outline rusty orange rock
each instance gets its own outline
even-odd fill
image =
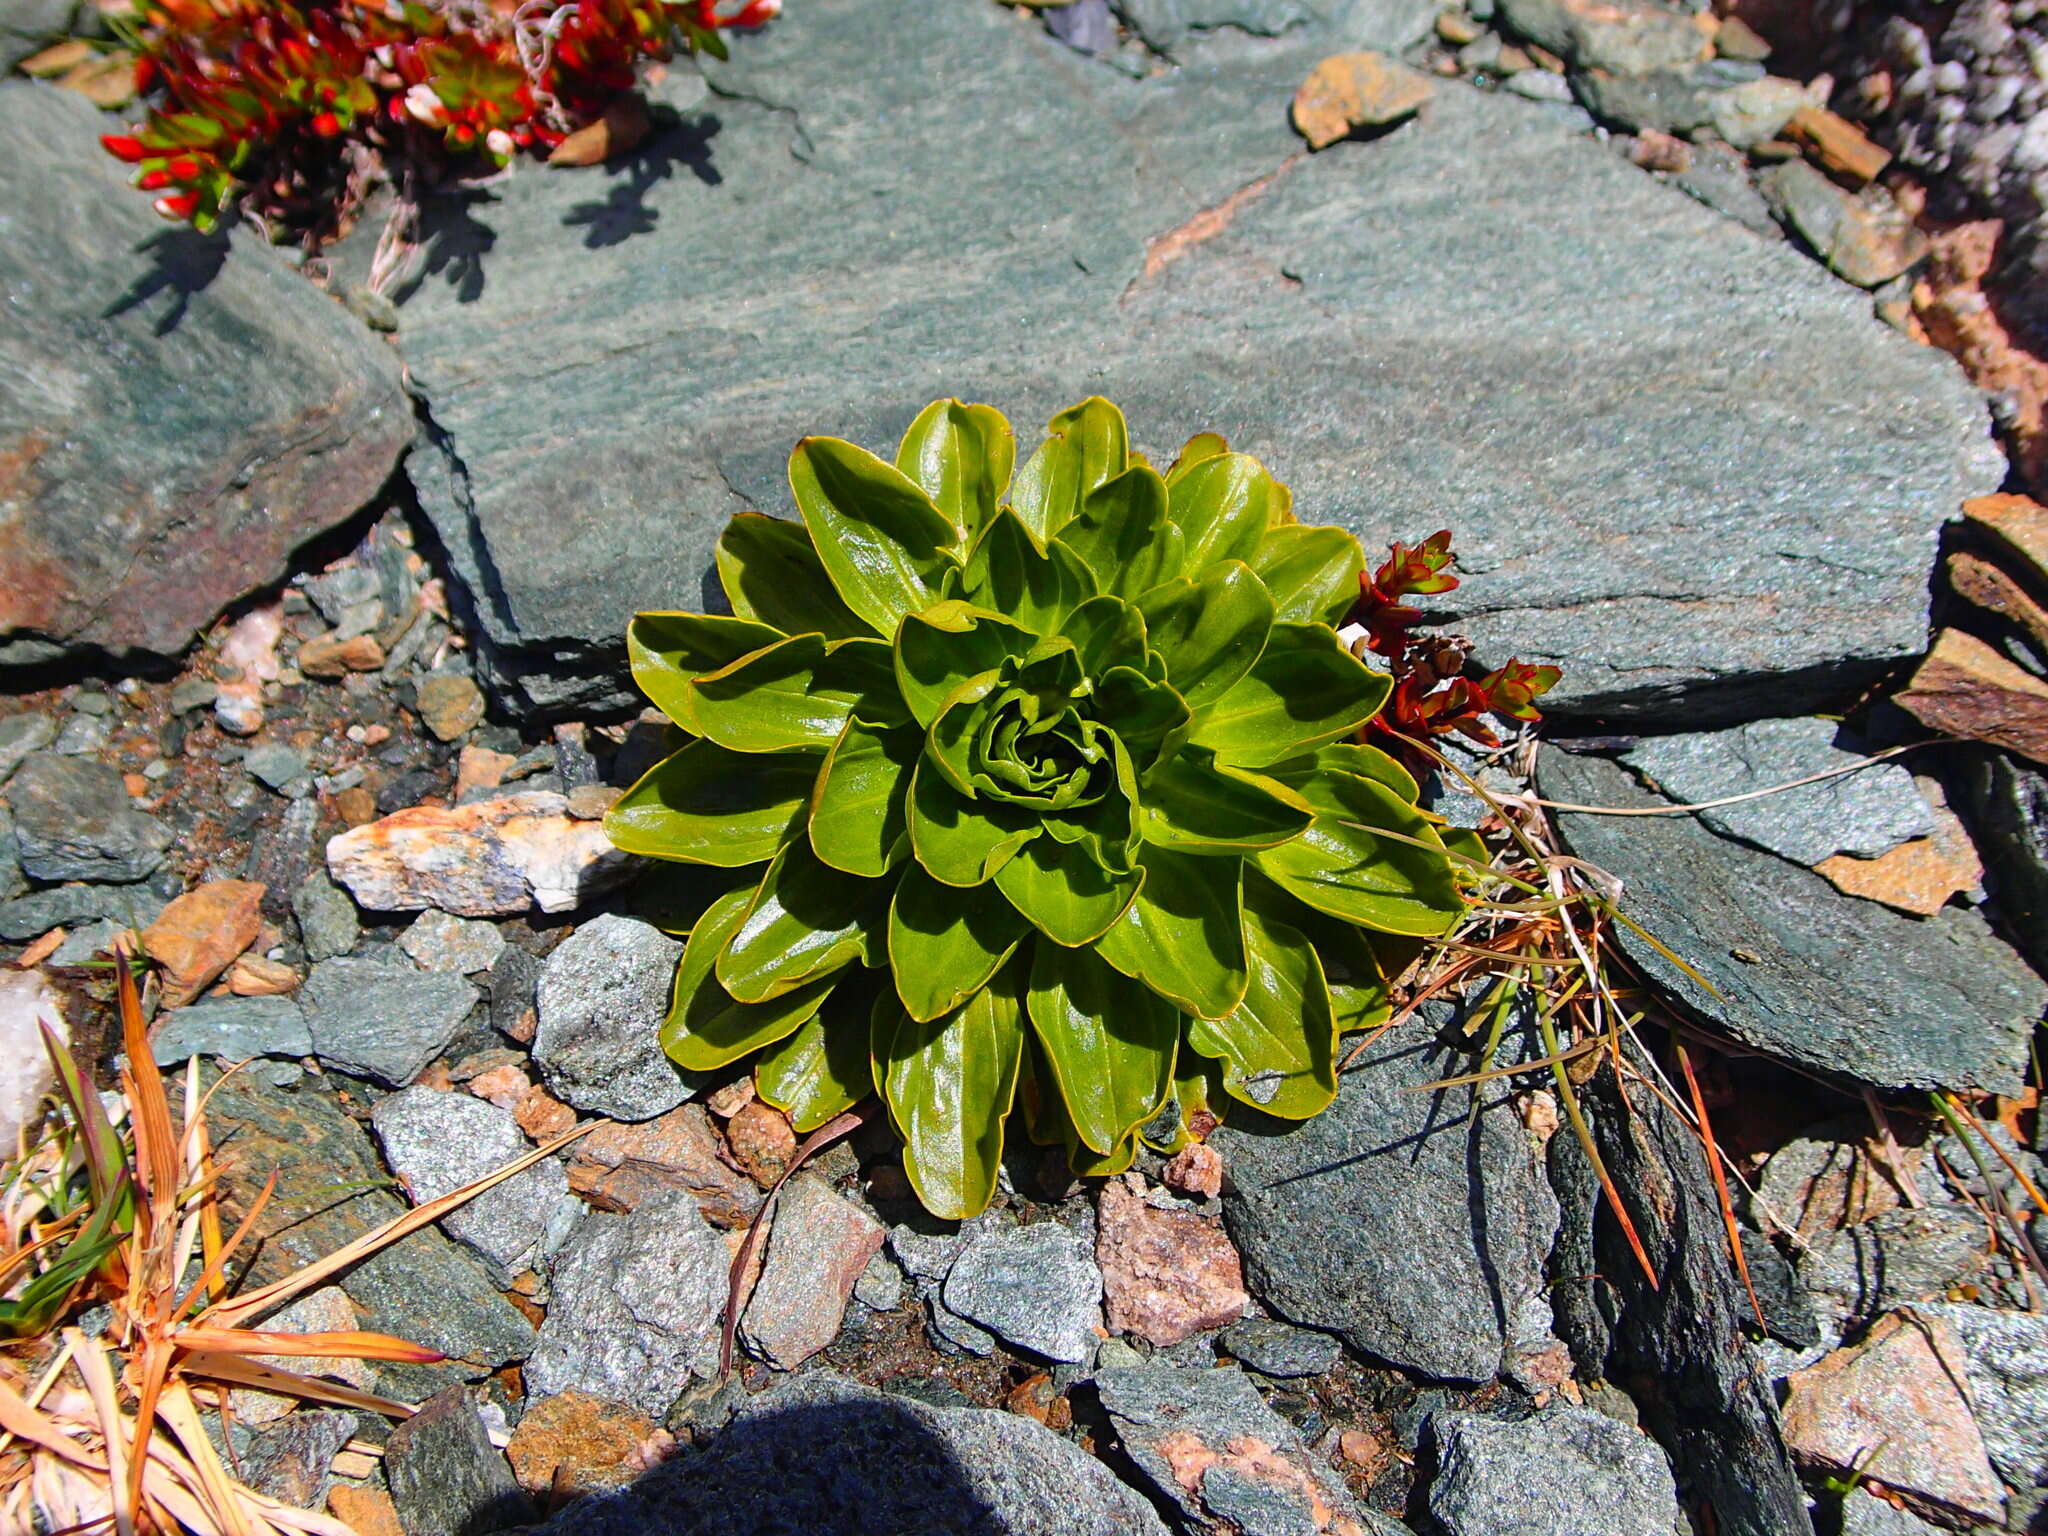
[[[1434,86],[1426,76],[1380,53],[1365,51],[1332,55],[1319,63],[1297,91],[1292,105],[1293,123],[1313,150],[1324,149],[1360,128],[1389,125],[1412,115],[1434,94]]]
[[[534,1494],[557,1491],[580,1493],[617,1488],[629,1482],[675,1445],[654,1421],[632,1408],[573,1388],[532,1402],[512,1435],[505,1452],[521,1485]]]
[[[2048,686],[1970,633],[1945,629],[1896,702],[1932,730],[2004,747],[2037,762],[2048,763]]]
[[[763,1188],[769,1187],[782,1174],[795,1154],[796,1136],[786,1115],[762,1101],[754,1099],[733,1115],[726,1127],[727,1148],[731,1159]]]
[[[173,901],[141,935],[145,951],[162,969],[165,1007],[183,1007],[210,986],[254,941],[262,923],[260,904],[267,888],[260,882],[230,880],[207,883]]]
[[[296,990],[302,977],[290,965],[249,952],[238,958],[227,970],[227,983],[230,991],[236,996],[267,996],[286,995]]]

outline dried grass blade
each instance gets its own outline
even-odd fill
[[[87,1340],[79,1329],[69,1328],[63,1332],[98,1419],[108,1459],[110,1489],[113,1501],[113,1517],[119,1536],[135,1536],[134,1507],[127,1500],[124,1491],[128,1485],[127,1464],[132,1450],[127,1441],[129,1426],[119,1409],[114,1376],[97,1342]]]
[[[155,1063],[141,1009],[141,1003],[125,945],[117,945],[115,970],[123,1046],[129,1060],[127,1073],[137,1162],[149,1211],[149,1227],[176,1209],[176,1192],[182,1183],[180,1147],[160,1069]]]
[[[232,1327],[275,1308],[380,1249],[429,1224],[483,1192],[525,1170],[608,1121],[591,1120],[481,1178],[404,1213],[362,1235],[331,1254],[278,1281],[208,1309],[202,1316],[220,1327]]]
[[[435,1364],[447,1359],[444,1353],[385,1334],[365,1331],[277,1332],[195,1326],[178,1330],[171,1337],[181,1348],[211,1353],[330,1358],[341,1357],[420,1364]]]
[[[204,1352],[189,1354],[181,1364],[185,1374],[218,1382],[345,1407],[357,1408],[395,1418],[406,1418],[418,1410],[415,1405],[267,1365],[248,1357]]]
[[[211,1508],[227,1536],[256,1536],[249,1522],[242,1491],[221,1464],[185,1383],[174,1381],[166,1386],[160,1402],[160,1414],[176,1435],[198,1476],[198,1493]]]
[[[1672,1045],[1685,1080],[1707,1156],[1732,1261],[1741,1279],[1760,1330],[1769,1330],[1753,1284],[1715,1136],[1701,1090],[1683,1042],[1673,1036]]]

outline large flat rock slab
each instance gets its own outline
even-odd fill
[[[1559,709],[1699,724],[1815,705],[1921,646],[1936,526],[2001,476],[1982,404],[1949,359],[1880,327],[1865,296],[1644,175],[1540,105],[1446,83],[1412,124],[1308,158],[1286,123],[1291,91],[1333,38],[1307,24],[1271,40],[1216,33],[1184,67],[1138,82],[1071,52],[1002,6],[891,0],[806,0],[701,83],[670,82],[671,127],[606,173],[525,173],[435,214],[424,276],[402,309],[401,345],[438,432],[412,459],[418,488],[480,615],[490,676],[516,702],[557,711],[624,703],[622,627],[633,610],[716,602],[710,547],[731,513],[790,510],[782,465],[799,435],[823,431],[884,448],[923,402],[946,393],[997,403],[1033,441],[1047,414],[1093,391],[1124,404],[1141,447],[1168,456],[1195,429],[1220,429],[1293,485],[1304,518],[1345,523],[1372,546],[1453,526],[1469,577],[1453,602],[1488,665],[1512,653],[1565,666]]]
[[[2048,988],[1977,912],[1950,905],[1922,920],[1844,894],[1811,870],[1710,831],[1696,816],[1614,816],[1558,811],[1558,826],[1571,852],[1623,879],[1621,910],[1697,973],[1690,976],[1632,929],[1616,928],[1614,938],[1636,968],[1680,1005],[1742,1043],[1821,1075],[1894,1089],[1939,1087],[2014,1094],[2023,1082],[2029,1037],[2048,1000]],[[1550,799],[1587,806],[1633,808],[1668,805],[1615,763],[1545,747],[1538,762],[1540,791]]]
[[[273,254],[252,232],[212,240],[161,220],[96,138],[115,124],[74,93],[25,81],[0,89],[0,276],[7,317],[0,329],[0,666],[47,663],[81,650],[122,660],[177,653],[230,602],[282,575],[295,548],[361,509],[383,487],[415,427],[392,349]]]

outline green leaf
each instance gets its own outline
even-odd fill
[[[1203,432],[1190,436],[1164,477],[1171,493],[1182,481],[1198,464],[1229,452],[1227,440],[1215,432]]]
[[[1344,772],[1321,770],[1291,777],[1291,787],[1317,812],[1315,822],[1298,839],[1255,855],[1259,870],[1311,908],[1370,928],[1425,938],[1446,933],[1464,910],[1440,837],[1429,819],[1381,782]],[[1381,836],[1382,830],[1413,841]]]
[[[1117,970],[1136,979],[1189,1015],[1219,1017],[1233,1010],[1244,996],[1248,978],[1242,918],[1242,860],[1192,855],[1148,844],[1138,858],[1146,879],[1128,912],[1098,941],[1096,952]]]
[[[957,544],[966,548],[976,530],[992,519],[1009,486],[1015,459],[1015,438],[1006,419],[993,407],[949,399],[935,401],[923,410],[903,436],[897,455],[896,468],[922,489],[955,529]]]
[[[1123,473],[1129,465],[1128,429],[1120,410],[1102,397],[1091,397],[1051,418],[1048,438],[1025,464],[1012,489],[1012,504],[1035,546],[1042,548],[1073,519],[1092,490]]]
[[[715,973],[725,989],[742,1002],[767,1002],[832,973],[861,955],[871,929],[883,921],[888,892],[886,882],[859,879],[822,864],[803,841],[789,843],[770,865],[742,923],[716,959]]]
[[[894,680],[890,650],[880,639],[862,638],[828,642],[820,634],[803,634],[752,653],[722,669],[700,675],[690,684],[697,733],[736,752],[759,753],[830,748],[857,709],[865,718],[890,723],[908,718]]]
[[[1245,926],[1251,981],[1242,1003],[1223,1019],[1190,1021],[1187,1037],[1191,1049],[1222,1061],[1227,1091],[1234,1097],[1271,1115],[1300,1120],[1324,1110],[1336,1096],[1335,1017],[1323,969],[1312,947],[1300,932],[1247,908]]]
[[[1420,791],[1412,774],[1389,754],[1379,748],[1357,743],[1335,743],[1319,749],[1314,756],[1315,771],[1339,772],[1376,781],[1384,785],[1407,804],[1417,804]],[[1268,770],[1276,777],[1286,777],[1278,770]]]
[[[647,856],[726,866],[741,866],[769,860],[800,829],[810,793],[823,759],[820,753],[742,754],[699,739],[659,763],[626,792],[605,817],[606,834],[621,850]]]
[[[911,1018],[928,1021],[957,1008],[986,984],[1016,948],[1031,926],[1010,904],[991,892],[975,900],[963,900],[955,888],[939,883],[914,863],[902,874],[891,906],[888,937],[889,958],[899,996]]]
[[[1137,982],[1112,969],[1090,951],[1040,943],[1032,958],[1027,999],[1029,1017],[1079,1139],[1097,1154],[1110,1155],[1155,1114],[1167,1095],[1176,1055],[1181,1019],[1176,1009]]]
[[[1146,593],[1139,604],[1145,620],[1149,644],[1166,660],[1169,681],[1193,709],[1200,710],[1219,700],[1252,670],[1268,643],[1276,612],[1272,596],[1249,566],[1234,561],[1214,568],[1193,581],[1183,577]]]
[[[1183,533],[1186,573],[1197,577],[1217,563],[1232,561],[1250,562],[1273,521],[1276,509],[1285,511],[1288,499],[1259,461],[1245,454],[1225,453],[1203,459],[1180,472],[1171,486],[1171,516]]]
[[[1210,753],[1190,746],[1157,765],[1145,779],[1142,792],[1142,829],[1146,842],[1196,854],[1241,854],[1281,844],[1304,831],[1314,818],[1308,803],[1277,781],[1216,766]]]
[[[874,1044],[875,1076],[904,1147],[905,1172],[925,1208],[940,1219],[969,1220],[986,1208],[995,1191],[1006,1119],[1014,1099],[1023,1044],[1022,1010],[1013,981],[1001,976],[952,1013],[931,1022],[912,1021],[887,999],[878,1006]]]
[[[964,567],[961,589],[968,600],[981,608],[997,613],[1041,636],[1056,634],[1071,610],[1096,593],[1093,574],[1072,550],[1055,540],[1041,554],[1016,512],[1007,508],[984,527]]]
[[[660,1030],[660,1043],[671,1060],[688,1071],[713,1071],[760,1047],[785,1038],[814,1014],[834,983],[832,977],[800,988],[765,1003],[739,1003],[720,985],[713,972],[716,959],[746,916],[756,893],[741,889],[715,901],[694,929],[675,973],[671,1008]]]
[[[1028,843],[995,874],[996,888],[1046,936],[1059,944],[1074,946],[1093,943],[1117,921],[1136,895],[1144,878],[1142,868],[1123,875],[1112,874],[1049,836]]]
[[[1256,865],[1247,868],[1244,902],[1270,922],[1277,922],[1302,932],[1322,962],[1339,1034],[1372,1028],[1385,1021],[1390,1011],[1390,993],[1377,941],[1387,938],[1306,906],[1258,872]]]
[[[908,820],[913,853],[918,863],[939,882],[954,887],[977,887],[993,877],[1024,844],[1040,834],[1041,819],[1011,806],[987,800],[973,800],[957,791],[927,757],[914,770]]]
[[[1061,626],[1061,634],[1073,642],[1084,676],[1099,677],[1116,665],[1143,671],[1148,646],[1145,622],[1139,608],[1122,598],[1104,594],[1088,599],[1073,610]]]
[[[847,721],[818,775],[812,797],[808,825],[811,847],[822,862],[852,875],[879,878],[903,856],[907,824],[906,804],[911,774],[923,746],[921,734],[907,727],[880,728],[853,717]]]
[[[996,669],[1005,658],[1027,654],[1037,642],[1037,634],[1010,619],[960,600],[942,602],[904,618],[896,636],[894,666],[899,692],[920,726],[929,727],[950,695],[979,675]]]
[[[791,454],[789,477],[796,502],[821,562],[847,606],[880,635],[893,635],[902,616],[929,606],[938,599],[941,576],[952,562],[947,549],[956,540],[953,526],[920,489],[896,469],[854,445],[832,438],[805,438]]]
[[[1123,743],[1141,770],[1148,770],[1156,760],[1178,746],[1193,716],[1180,695],[1168,683],[1156,682],[1128,667],[1117,666],[1100,675],[1095,696],[1096,717]]]
[[[1307,527],[1292,525],[1269,528],[1248,562],[1273,595],[1281,621],[1339,624],[1360,599],[1360,579],[1365,569],[1365,557],[1357,539],[1344,529],[1331,526]]]
[[[695,702],[688,685],[697,676],[724,668],[747,655],[783,643],[785,633],[752,619],[678,612],[637,613],[627,625],[627,647],[632,674],[641,691],[672,720],[697,736],[703,733],[696,723]]]
[[[1252,669],[1197,716],[1189,741],[1215,750],[1218,759],[1240,767],[1259,767],[1289,758],[1351,734],[1378,713],[1392,687],[1388,677],[1363,665],[1328,626],[1275,622],[1261,655]]]
[[[999,674],[991,670],[967,681],[943,701],[927,733],[927,753],[923,763],[941,773],[953,789],[964,796],[973,797],[971,753],[976,730],[988,706],[987,701],[998,692]]]
[[[1125,471],[1088,494],[1078,515],[1058,531],[1057,541],[1071,548],[1089,567],[1101,592],[1129,598],[1182,575],[1183,535],[1169,517],[1167,487],[1156,471],[1142,464]]]
[[[720,537],[716,549],[716,563],[724,589],[736,615],[766,623],[787,634],[819,632],[832,639],[868,635],[875,631],[848,608],[831,581],[803,524],[758,513],[736,514]]]
[[[865,1098],[872,1090],[869,1044],[869,1019],[878,989],[865,975],[841,980],[809,1021],[764,1052],[756,1066],[756,1090],[765,1101],[788,1114],[798,1134],[808,1134]]]

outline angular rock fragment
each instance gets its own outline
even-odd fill
[[[407,965],[368,958],[338,957],[314,966],[298,996],[316,1056],[333,1065],[369,1076],[393,1088],[411,1082],[450,1041],[477,1004],[477,991],[459,975],[417,971]]]
[[[567,912],[624,875],[630,861],[605,836],[601,823],[569,817],[566,797],[548,791],[528,791],[451,808],[413,807],[334,837],[326,847],[329,871],[366,908],[387,912],[433,908],[465,917],[513,916],[537,906],[542,912]]]
[[[1878,1458],[1867,1474],[1931,1515],[1998,1522],[2004,1512],[2005,1492],[1993,1471],[1964,1386],[1967,1368],[1964,1348],[1947,1322],[1923,1308],[1887,1315],[1857,1345],[1839,1350],[1787,1379],[1784,1417],[1786,1442],[1802,1464],[1846,1477]]]
[[[395,355],[246,229],[210,236],[162,223],[96,141],[106,124],[82,97],[50,86],[10,80],[0,92],[0,138],[19,147],[0,167],[0,205],[11,213],[0,243],[0,283],[12,298],[7,367],[0,374],[0,516],[9,533],[0,563],[0,665],[36,664],[79,654],[175,655],[230,602],[281,576],[298,545],[355,513],[381,489],[415,430]]]
[[[1965,1362],[1965,1383],[1976,1421],[1994,1468],[2015,1488],[2048,1488],[2048,1438],[2041,1432],[2048,1423],[2048,1315],[1972,1305],[1936,1304],[1914,1309],[1916,1313],[1945,1321],[1960,1342]]]
[[[1102,1275],[1074,1232],[1055,1220],[1027,1227],[991,1229],[976,1236],[960,1250],[946,1274],[942,1294],[945,1307],[1017,1347],[1056,1362],[1086,1363],[1093,1355],[1101,1322]]]
[[[784,1188],[776,1209],[765,1262],[741,1318],[741,1333],[749,1348],[782,1370],[793,1370],[836,1339],[852,1289],[882,1245],[886,1229],[867,1212],[836,1194],[816,1175],[800,1174]]]
[[[163,1007],[175,1009],[189,1003],[214,982],[255,940],[262,923],[263,884],[248,881],[226,880],[208,882],[172,901],[141,935],[145,953],[160,967],[164,986]]]
[[[716,1372],[719,1348],[719,1322],[726,1295],[729,1257],[725,1243],[703,1220],[689,1194],[678,1190],[642,1204],[627,1216],[589,1213],[570,1232],[551,1264],[552,1301],[525,1373],[528,1391],[538,1398],[574,1388],[624,1403],[658,1418],[693,1380]]]
[[[6,787],[14,818],[21,866],[36,881],[141,881],[158,868],[173,838],[169,827],[135,808],[118,773],[99,762],[43,751],[27,756]]]
[[[1230,1369],[1184,1370],[1154,1365],[1099,1370],[1094,1383],[1122,1446],[1158,1496],[1175,1506],[1195,1530],[1260,1532],[1368,1530],[1367,1517],[1335,1474],[1307,1451],[1293,1428],[1264,1402],[1242,1372]]]
[[[1618,74],[1645,75],[1658,70],[1676,69],[1703,57],[1709,51],[1704,34],[1686,17],[1651,0],[1500,0],[1499,13],[1517,35],[1541,45],[1583,69],[1604,69]]]
[[[1337,1340],[1326,1332],[1296,1327],[1265,1318],[1246,1318],[1224,1329],[1219,1342],[1235,1358],[1261,1375],[1282,1379],[1317,1376],[1334,1369],[1343,1356]]]
[[[198,1054],[233,1061],[260,1056],[295,1058],[314,1054],[313,1040],[299,1005],[286,996],[209,999],[172,1012],[159,1020],[151,1032],[151,1051],[159,1066],[175,1066]]]
[[[424,970],[469,974],[490,970],[506,949],[506,940],[494,925],[478,920],[463,920],[433,909],[420,915],[397,943]]]
[[[1960,629],[1944,629],[1896,702],[1933,731],[1979,740],[2014,751],[2036,762],[2048,763],[2048,685],[2006,658],[1982,640]]]
[[[1527,1419],[1511,1423],[1467,1413],[1433,1413],[1428,1427],[1437,1447],[1438,1471],[1427,1492],[1429,1512],[1450,1536],[1684,1536],[1692,1528],[1679,1509],[1670,1466],[1658,1444],[1640,1431],[1588,1409],[1555,1404]]]
[[[530,1493],[544,1498],[562,1490],[577,1494],[624,1487],[661,1458],[662,1449],[675,1444],[655,1420],[625,1405],[572,1389],[535,1401],[522,1416],[505,1451],[519,1483]]]
[[[519,1524],[533,1513],[505,1458],[495,1446],[468,1390],[453,1386],[440,1392],[392,1430],[382,1460],[386,1481],[405,1536],[426,1536],[430,1533],[483,1533]]]
[[[488,1175],[532,1150],[510,1113],[469,1094],[415,1086],[379,1100],[372,1110],[372,1124],[388,1165],[403,1180],[414,1205],[423,1204]],[[569,1191],[561,1162],[550,1158],[481,1193],[441,1218],[440,1226],[483,1259],[500,1285],[507,1285],[524,1270],[538,1269],[582,1211]]]
[[[659,1045],[659,1026],[667,1011],[674,970],[684,946],[649,925],[612,913],[583,924],[550,953],[540,979],[537,997],[538,1029],[533,1041],[533,1057],[552,1093],[578,1108],[630,1122],[651,1119],[676,1107],[685,1096],[682,1079]]]
[[[1368,51],[1334,55],[1319,63],[1296,93],[1292,106],[1292,121],[1312,150],[1321,150],[1361,128],[1385,127],[1413,115],[1436,91],[1428,77],[1384,55]]]
[[[1239,1256],[1220,1226],[1192,1211],[1157,1208],[1147,1201],[1142,1180],[1127,1176],[1104,1183],[1098,1202],[1096,1258],[1102,1272],[1107,1324],[1112,1331],[1131,1333],[1160,1348],[1174,1345],[1198,1333],[1223,1327],[1241,1317],[1248,1302]]]
[[[597,1209],[624,1213],[661,1194],[680,1189],[691,1193],[708,1222],[725,1230],[743,1226],[761,1206],[761,1189],[719,1157],[719,1139],[701,1104],[685,1104],[654,1119],[634,1124],[606,1124],[578,1139],[569,1149],[568,1177],[571,1188]]]
[[[1927,239],[1883,189],[1870,188],[1859,194],[1849,194],[1805,161],[1789,161],[1770,168],[1759,175],[1759,185],[1779,216],[1839,277],[1862,288],[1875,288],[1903,274],[1927,253]]]

